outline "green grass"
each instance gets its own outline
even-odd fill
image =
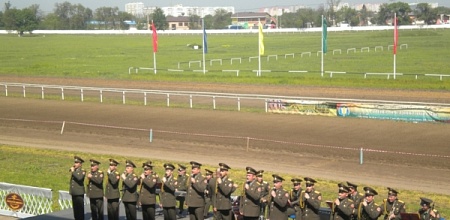
[[[108,159],[112,157],[119,161],[124,161],[130,159],[139,164],[150,159],[155,165],[154,170],[160,175],[164,173],[162,164],[172,161],[163,161],[146,158],[125,157],[121,156],[105,154],[101,155],[82,152],[75,152],[61,151],[0,145],[0,159],[3,163],[0,167],[0,181],[15,184],[47,188],[53,189],[54,201],[53,210],[58,210],[57,199],[57,190],[68,190],[68,185],[70,176],[67,171],[73,164],[73,156],[77,155],[87,160],[93,158],[101,162],[102,164],[100,169],[105,171]],[[446,217],[450,215],[450,196],[413,191],[407,190],[397,189],[401,191],[400,199],[406,202],[407,212],[416,212],[419,208],[419,197],[425,197],[432,198],[436,204],[436,208],[440,210],[442,216]],[[336,199],[337,181],[319,180],[315,188],[323,194],[323,201]],[[233,180],[241,186],[245,180],[245,169],[233,169],[230,175]],[[381,194],[375,199],[380,204],[387,193],[386,188],[381,186],[373,186]],[[285,189],[289,189],[291,186],[289,180],[297,176],[285,174],[280,174],[287,180],[284,185]],[[265,174],[265,179],[270,181],[271,171]],[[203,168],[216,169],[211,165],[204,165]],[[141,168],[137,168],[135,172],[139,174],[142,172]],[[120,171],[124,169],[123,164],[118,166]],[[234,194],[239,196],[241,187]],[[326,206],[325,202],[322,202],[322,206]],[[86,166],[85,169],[90,169]]]
[[[269,73],[263,73],[263,77],[256,78],[252,70],[258,69],[257,58],[249,62],[249,57],[257,56],[257,34],[212,34],[208,35],[207,74],[191,71],[199,68],[197,63],[189,68],[188,61],[202,60],[202,50],[194,50],[185,45],[194,43],[201,44],[201,35],[167,35],[159,34],[159,50],[157,57],[158,74],[154,75],[151,71],[142,70],[137,74],[128,74],[128,67],[153,67],[152,41],[150,36],[142,35],[33,35],[19,38],[15,35],[1,35],[0,40],[4,46],[0,47],[0,74],[8,75],[114,79],[148,81],[229,83],[238,84],[305,85],[349,87],[391,88],[433,90],[450,90],[450,79],[446,78],[441,82],[438,77],[425,77],[424,74],[450,74],[447,63],[448,53],[446,46],[450,37],[450,30],[400,30],[400,44],[407,44],[408,48],[399,49],[397,57],[397,72],[405,74],[396,80],[387,80],[385,76],[369,76],[365,80],[363,73],[370,72],[379,72],[384,73],[393,71],[393,61],[392,50],[387,50],[387,46],[393,44],[392,31],[340,32],[328,32],[328,52],[324,59],[325,71],[344,71],[348,74],[336,74],[331,79],[328,74],[320,78],[320,56],[315,55],[320,48],[320,33],[265,33],[264,41],[266,54],[262,58],[262,69],[273,71]],[[239,77],[232,73],[222,73],[221,70],[241,69]],[[234,64],[230,65],[230,58],[242,57],[242,64],[234,60]],[[178,69],[178,63],[185,72],[168,72],[167,69]],[[306,70],[310,73],[285,73],[289,70]],[[210,59],[224,59],[221,66],[217,61],[210,66]],[[360,52],[361,47],[370,47],[370,52]],[[278,60],[272,57],[268,62],[267,55],[278,55]],[[383,51],[375,51],[375,46],[383,46]],[[341,49],[342,53],[333,55],[334,49]],[[301,56],[301,52],[311,52],[311,56]],[[295,52],[295,58],[283,56]],[[350,48],[356,48],[356,53],[346,51]]]

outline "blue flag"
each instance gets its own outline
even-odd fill
[[[207,36],[204,24],[203,26],[203,52],[206,53],[208,52],[207,43]]]

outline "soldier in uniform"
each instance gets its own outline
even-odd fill
[[[219,219],[217,211],[214,206],[216,198],[217,190],[218,186],[217,185],[217,179],[221,178],[221,176],[220,167],[216,169],[215,176],[210,180],[209,184],[212,186],[213,186],[211,193],[213,194],[212,200],[213,210],[213,219]]]
[[[92,219],[94,220],[103,219],[103,198],[104,194],[103,187],[104,174],[100,169],[99,171],[99,166],[100,162],[96,161],[97,160],[90,159],[91,167],[91,171],[90,171],[87,176],[88,180],[87,190],[88,188],[88,196],[90,199],[90,204]]]
[[[138,195],[137,188],[139,183],[139,179],[138,177],[134,172],[134,168],[136,168],[135,164],[130,160],[126,160],[126,169],[124,173],[123,172],[121,176],[123,183],[123,190],[122,201],[124,205],[125,209],[126,217],[127,220],[136,220],[137,216],[136,204],[137,204],[138,199]]]
[[[232,179],[228,177],[228,172],[231,168],[227,164],[223,163],[219,163],[220,173],[220,178],[216,179],[217,188],[214,201],[214,210],[216,213],[216,220],[232,220],[231,203],[231,195],[236,189],[237,185],[234,184]]]
[[[186,174],[186,166],[179,164],[178,163],[178,168],[177,187],[177,191],[187,191],[188,185],[189,176],[190,175]],[[178,214],[181,215],[183,214],[184,209],[185,197],[183,196],[178,196],[177,195],[176,200],[179,201],[179,210]]]
[[[402,200],[398,200],[397,195],[398,195],[398,191],[392,188],[388,187],[388,198],[383,200],[383,204],[381,207],[381,212],[384,216],[384,220],[401,220],[401,216],[400,213],[405,213],[405,204]]]
[[[107,176],[108,176],[107,180],[105,196],[107,200],[107,207],[108,219],[111,220],[118,220],[119,218],[119,203],[120,193],[119,189],[120,175],[118,171],[117,170],[117,165],[119,164],[116,160],[112,159],[109,159],[109,168],[107,172]]]
[[[209,213],[210,208],[212,204],[212,198],[214,194],[213,193],[215,186],[215,182],[213,176],[214,172],[208,169],[205,169],[205,178],[207,183],[205,191],[205,203],[204,214],[204,218],[207,218]]]
[[[301,218],[302,214],[300,207],[300,197],[302,190],[301,185],[302,179],[296,178],[290,180],[293,184],[293,187],[290,192],[289,204],[290,206],[287,211],[288,215],[289,216],[293,214],[299,219]]]
[[[163,209],[164,220],[176,220],[176,209],[175,211],[176,203],[176,199],[175,194],[177,183],[177,179],[173,174],[173,170],[175,169],[174,165],[165,163],[167,164],[164,164],[165,174],[163,178],[162,179],[162,184],[160,194],[160,205]]]
[[[144,168],[144,172],[140,175],[141,183],[139,201],[142,208],[142,212],[143,220],[155,220],[155,215],[156,193],[156,189],[159,182],[159,178],[157,174],[153,172],[153,166],[151,161],[146,161],[148,162],[143,163],[142,167]]]
[[[363,201],[358,205],[358,210],[357,212],[358,220],[376,220],[381,214],[381,208],[374,201],[374,196],[379,194],[375,191],[375,190],[369,187],[364,187],[365,197]]]
[[[338,198],[334,200],[331,206],[331,220],[351,220],[352,218],[353,211],[355,206],[353,200],[349,199],[348,196],[349,190],[350,192],[349,187],[342,183],[338,184],[339,189],[338,194]]]
[[[74,156],[74,164],[69,170],[71,173],[70,183],[70,187],[69,192],[72,197],[73,210],[74,218],[76,220],[84,220],[84,196],[85,192],[84,183],[85,175],[86,173],[84,169],[82,169],[82,164],[84,160],[77,156]]]
[[[287,210],[288,206],[289,194],[286,190],[283,189],[282,184],[284,180],[283,178],[275,174],[272,174],[273,178],[274,188],[270,191],[269,196],[270,194],[269,205],[269,212],[268,219],[277,220],[286,220],[288,219]]]
[[[246,178],[246,182],[243,186],[243,194],[240,201],[240,214],[244,216],[244,220],[256,220],[259,218],[260,210],[261,188],[259,184],[256,180],[256,170],[250,167],[246,167],[246,171],[247,173]]]
[[[189,180],[189,186],[187,191],[186,200],[186,204],[188,207],[188,209],[190,220],[204,220],[204,213],[205,201],[204,194],[206,187],[206,181],[200,171],[202,164],[194,161],[190,161],[192,174]]]
[[[316,182],[314,179],[305,176],[304,180],[306,185],[306,190],[301,194],[300,205],[300,206],[302,210],[302,214],[303,220],[319,220],[320,218],[319,214],[319,210],[322,198],[321,194],[320,192],[315,190],[314,186]]]
[[[268,182],[263,180],[263,176],[264,170],[260,170],[256,172],[257,181],[261,188],[260,210],[260,216],[264,219],[266,216],[266,208],[268,204],[268,200],[270,197],[269,193],[270,189],[269,183]]]
[[[358,185],[352,183],[347,181],[347,185],[348,185],[350,191],[348,197],[354,202],[355,206],[354,212],[352,215],[352,220],[357,220],[357,206],[363,201],[364,197],[364,195],[358,192],[357,189]]]
[[[418,212],[421,220],[438,220],[440,219],[440,215],[439,213],[434,207],[433,201],[430,199],[421,197],[420,199],[421,201],[420,205],[421,207]]]

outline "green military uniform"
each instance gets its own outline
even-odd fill
[[[85,175],[86,173],[84,169],[82,169],[81,164],[85,161],[78,156],[74,156],[74,163],[75,163],[74,167],[69,170],[71,172],[70,183],[69,193],[72,197],[73,210],[74,218],[76,220],[84,220],[84,196],[85,192],[84,183]]]
[[[422,207],[418,212],[421,220],[438,220],[440,219],[440,215],[438,211],[432,207],[434,207],[434,205],[430,205],[434,202],[430,199],[421,197],[421,203],[420,203]]]
[[[363,202],[364,196],[364,195],[358,192],[357,189],[358,185],[352,183],[347,181],[347,184],[349,188],[354,190],[353,194],[351,191],[351,189],[348,197],[348,198],[352,200],[354,202],[355,206],[355,209],[353,210],[352,219],[353,220],[357,220],[358,217],[356,212],[358,207],[356,207],[358,205],[362,202]]]
[[[294,188],[293,187],[289,193],[289,201],[290,207],[288,207],[288,212],[287,210],[288,216],[295,214],[296,217],[300,219],[302,215],[301,209],[300,206],[300,196],[302,191],[301,187],[297,190]],[[294,185],[294,186],[298,185],[299,186],[301,184],[302,180],[297,178],[293,178],[295,179],[291,179],[291,181]]]
[[[244,219],[258,219],[258,218],[260,214],[260,209],[261,189],[260,184],[254,178],[254,180],[250,182],[246,182],[243,186],[243,196],[241,196],[239,212],[242,213],[244,217]],[[257,175],[256,174],[256,170],[250,167],[246,167],[247,174]],[[245,187],[248,183],[249,189],[246,189]]]
[[[302,219],[305,220],[320,220],[319,211],[322,197],[320,192],[315,190],[316,189],[312,188],[311,191],[303,191],[305,192],[301,194],[301,200],[300,198],[301,203],[300,206],[302,209]],[[313,186],[316,182],[314,179],[307,177],[304,178],[306,185],[306,187]]]
[[[119,218],[119,203],[120,193],[119,189],[120,175],[118,171],[117,172],[116,167],[119,163],[115,160],[113,159],[109,159],[110,163],[110,169],[108,169],[107,174],[107,181],[105,193],[105,196],[107,200],[107,207],[108,219],[111,220],[118,220]]]
[[[405,204],[402,200],[398,200],[397,198],[392,202],[388,199],[384,199],[383,201],[383,205],[381,207],[381,212],[384,216],[383,220],[401,220],[401,216],[400,213],[405,213]],[[388,196],[393,196],[397,197],[398,193],[395,189],[388,187]],[[390,216],[393,215],[393,217]]]
[[[270,199],[268,200],[269,202],[269,210],[268,219],[275,220],[286,220],[288,219],[287,210],[288,206],[289,194],[286,190],[283,189],[281,184],[284,179],[278,175],[274,174],[275,175],[272,175],[274,179],[274,184],[280,184],[280,188],[278,188],[274,187],[271,192],[269,192]],[[272,192],[275,192],[275,196],[272,195]]]
[[[88,193],[87,193],[90,200],[91,215],[93,220],[103,219],[103,195],[104,197],[103,185],[104,175],[102,171],[98,170],[98,165],[101,163],[97,161],[92,159],[90,160],[91,164],[91,171],[88,175],[88,180],[89,178],[87,189],[88,189]],[[97,168],[97,170],[93,170],[93,166]]]
[[[381,213],[381,209],[378,204],[377,204],[373,201],[364,206],[363,202],[361,202],[358,206],[358,220],[377,220]],[[374,196],[379,194],[373,189],[369,187],[364,187],[365,194],[369,196]]]
[[[202,174],[198,173],[199,174],[193,174],[191,178],[195,178],[193,183],[190,178],[188,181],[189,185],[186,196],[186,204],[189,208],[189,215],[191,219],[203,220],[204,218],[205,197],[204,193],[206,188],[206,181]],[[200,163],[193,161],[190,162],[192,169],[200,169],[201,165]]]
[[[122,201],[124,205],[127,220],[136,220],[137,216],[136,217],[137,213],[136,206],[138,199],[138,194],[137,189],[139,182],[139,177],[133,172],[125,174],[124,173],[122,177],[123,179],[123,192]],[[136,168],[135,164],[132,161],[128,160],[126,162],[126,166],[129,167]]]
[[[210,208],[213,203],[212,204],[215,188],[215,179],[216,178],[212,177],[213,174],[214,172],[208,169],[205,169],[206,173],[206,179],[207,183],[205,191],[205,202],[204,213],[204,217],[207,218],[209,213]],[[211,176],[209,179],[208,180],[208,176]]]
[[[264,170],[259,170],[258,172],[257,170],[256,176],[259,178],[261,178],[261,181],[258,180],[261,190],[260,207],[260,216],[264,217],[265,219],[266,215],[266,208],[268,204],[268,200],[270,199],[269,190],[270,192],[270,187],[268,182],[263,180],[263,176]]]
[[[331,209],[332,214],[330,219],[333,220],[350,220],[352,219],[352,215],[354,211],[354,204],[353,200],[350,199],[346,196],[348,196],[349,188],[343,184],[338,184],[339,188],[339,192],[340,194],[338,198],[339,204],[340,205],[337,205],[338,201],[333,201]]]
[[[178,175],[177,180],[177,191],[184,191],[186,192],[188,188],[188,181],[190,176],[185,173],[181,175]],[[182,214],[184,209],[185,197],[186,196],[177,196],[176,199],[177,200],[179,201],[179,214]],[[186,171],[186,167],[180,164],[178,164],[178,171]]]
[[[221,176],[221,178],[220,183],[216,181],[217,187],[217,192],[215,193],[214,206],[217,209],[216,220],[229,220],[233,219],[232,217],[231,208],[232,210],[231,203],[231,195],[236,189],[234,185],[234,183],[232,179],[228,178],[228,175],[224,175],[226,176]],[[231,169],[227,164],[223,163],[219,163],[220,170],[223,171],[227,171]]]
[[[175,194],[177,183],[177,178],[173,176],[173,174],[168,175],[170,176],[165,175],[161,182],[162,184],[160,192],[160,202],[163,209],[164,220],[176,220],[176,209],[175,211],[176,203],[176,198]],[[174,165],[165,163],[164,166],[166,173],[168,169],[171,173],[175,169]]]
[[[143,220],[154,220],[155,218],[156,191],[157,185],[158,185],[160,181],[158,175],[152,171],[153,167],[151,161],[144,162],[142,166],[146,172],[152,172],[148,175],[147,176],[144,172],[144,178],[141,178],[141,183],[139,199],[139,203],[141,204],[142,210]]]

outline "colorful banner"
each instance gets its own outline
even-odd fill
[[[384,119],[405,121],[414,122],[441,122],[450,123],[450,107],[439,107],[412,105],[381,104],[369,104],[347,103],[339,103],[336,105],[337,115],[340,117],[354,117],[361,118]]]
[[[272,113],[298,114],[305,115],[312,115],[333,116],[337,116],[336,109],[336,104],[319,101],[313,101],[291,100],[268,100],[268,111]]]

